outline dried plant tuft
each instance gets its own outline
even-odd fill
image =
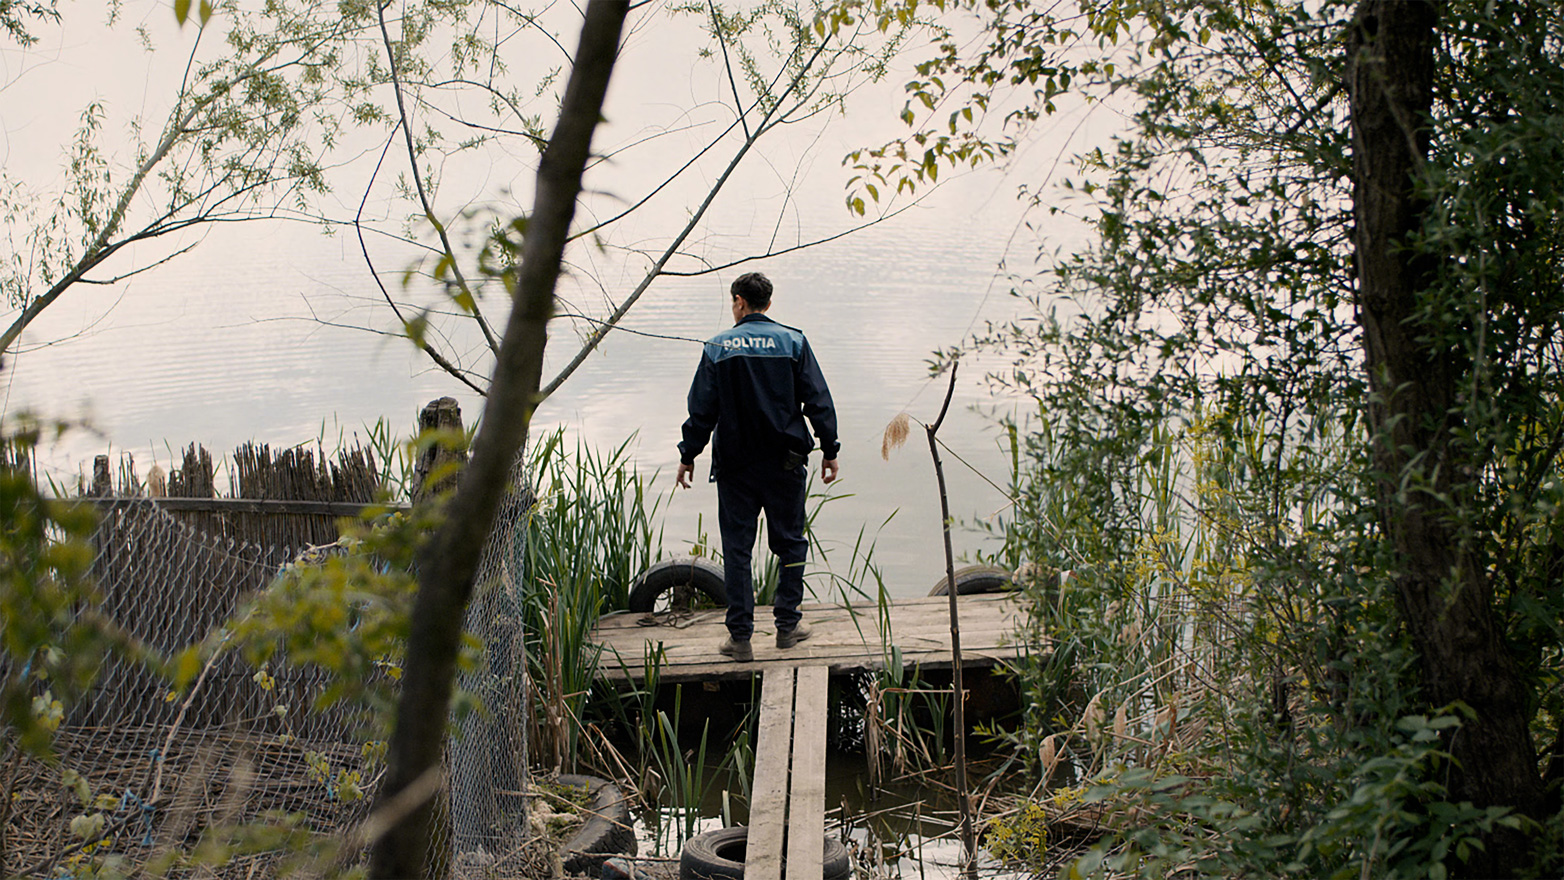
[[[1092,697],[1083,713],[1082,719],[1087,739],[1091,741],[1096,741],[1101,731],[1102,724],[1105,719],[1105,713],[1100,704],[1101,699],[1106,691],[1101,691]]]
[[[1058,751],[1056,741],[1059,735],[1054,734],[1046,737],[1042,742],[1040,749],[1040,755],[1043,779],[1045,783],[1050,779],[1061,757]]]
[[[910,433],[910,417],[906,412],[902,412],[892,419],[885,429],[882,440],[882,459],[887,460],[891,451],[903,445]]]

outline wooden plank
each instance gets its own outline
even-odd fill
[[[861,623],[866,634],[877,632],[880,615],[878,606],[825,603],[805,603],[800,609],[812,624],[820,622],[845,622],[850,626],[854,619]],[[944,598],[915,597],[898,599],[887,608],[891,620],[902,618],[927,621],[932,625],[948,627],[948,601]],[[1016,594],[982,594],[960,597],[958,603],[959,612],[964,622],[970,614],[985,614],[985,610],[1018,602]],[[602,618],[604,624],[617,620],[620,625],[634,627],[643,614],[636,612],[615,612]],[[722,620],[725,612],[721,609],[706,609],[695,612],[684,620],[693,623]],[[757,606],[757,630],[770,630],[769,606]]]
[[[101,507],[148,505],[164,510],[223,513],[237,513],[271,515],[302,515],[355,516],[370,508],[388,511],[403,511],[411,509],[409,505],[308,500],[158,497],[130,496],[105,496],[101,497],[82,497],[71,500]]]
[[[791,880],[811,880],[822,876],[825,799],[825,758],[828,670],[825,666],[804,666],[797,669],[795,702],[793,708],[793,756],[789,794],[786,875]]]
[[[891,606],[888,616],[892,631],[898,637],[941,638],[949,636],[948,608],[943,602],[932,604],[926,600],[908,599]],[[859,609],[828,605],[807,605],[802,609],[817,631],[822,628],[867,644],[880,642],[880,615]],[[706,626],[722,623],[724,612],[718,609],[695,612],[687,617],[665,618],[667,625],[649,627],[642,622],[647,615],[634,612],[617,612],[603,616],[597,626],[604,631],[617,630],[631,632],[653,629],[669,629],[710,633]],[[1007,595],[961,597],[960,608],[963,632],[977,631],[991,625],[1010,623],[1019,613],[1019,604]],[[773,631],[764,620],[757,627],[757,634],[771,635]],[[766,606],[758,606],[757,617],[764,617]]]
[[[715,673],[725,677],[745,677],[751,673],[781,666],[806,665],[826,665],[836,670],[882,668],[890,657],[877,651],[871,652],[840,647],[818,646],[807,651],[797,650],[783,654],[764,656],[757,653],[755,660],[745,663],[737,663],[715,654],[702,652],[692,655],[665,644],[667,650],[660,664],[663,681],[673,681],[673,676],[687,672]],[[941,660],[948,666],[952,654],[947,648],[931,649],[903,646],[900,652],[905,663],[920,662],[931,658]],[[619,666],[619,659],[638,670],[645,653],[637,648],[625,651],[605,650],[604,674]],[[963,645],[963,655],[975,656],[987,653],[1002,657],[1015,657],[1021,654],[1016,645],[998,646]]]
[[[770,670],[763,676],[759,728],[754,752],[755,764],[751,788],[750,813],[746,842],[745,880],[781,880],[790,755],[795,674],[792,667]]]
[[[920,642],[937,645],[946,645],[951,637],[947,621],[936,622],[910,615],[899,615],[891,617],[888,639],[877,629],[860,631],[853,621],[843,619],[812,621],[816,636],[799,648],[819,642],[839,645],[852,644],[863,650],[879,650],[888,640],[903,645]],[[595,625],[599,639],[611,641],[620,639],[639,640],[677,635],[680,641],[692,647],[718,644],[726,635],[720,616],[707,619],[696,617],[682,619],[676,626],[641,624],[642,615],[615,614],[605,616]],[[986,637],[1010,636],[1022,622],[1019,610],[993,604],[973,609],[984,613],[963,615],[963,641]],[[768,631],[757,631],[755,646],[758,655],[772,651]]]
[[[643,678],[641,666],[648,644],[664,646],[660,674],[663,682],[744,678],[773,667],[795,665],[827,665],[835,672],[883,669],[889,658],[888,641],[899,648],[904,664],[934,669],[951,666],[948,601],[944,596],[900,600],[885,609],[890,635],[880,633],[882,618],[878,606],[851,607],[811,603],[802,607],[816,632],[809,641],[784,652],[774,648],[764,627],[756,631],[754,662],[739,664],[719,655],[717,647],[726,636],[722,610],[703,611],[686,618],[668,619],[673,625],[643,626],[641,614],[618,614],[603,617],[592,638],[605,649],[599,675],[613,682]],[[1048,644],[1026,644],[1020,640],[1016,629],[1024,620],[1020,604],[1011,594],[960,596],[964,655],[972,667],[988,666],[1048,649]],[[757,619],[770,622],[764,606],[757,610]]]
[[[659,673],[659,680],[664,684],[741,679],[801,662],[828,666],[832,673],[866,672],[884,669],[886,660],[878,655],[853,654],[840,657],[817,656],[738,663],[728,662],[676,663],[664,664]],[[632,664],[627,657],[625,667],[611,660],[600,665],[597,675],[609,682],[641,681],[645,675],[638,662]],[[991,667],[1017,658],[1022,655],[1013,648],[983,653],[964,648],[964,665],[968,668]],[[943,669],[954,665],[950,653],[943,652],[903,652],[902,659],[905,667],[919,666],[926,669]]]
[[[759,658],[749,663],[704,659],[694,660],[668,656],[659,671],[660,682],[671,683],[698,680],[747,678],[755,673],[799,663],[828,666],[835,673],[884,669],[888,658],[878,653],[819,650],[785,657]],[[1025,652],[1017,645],[987,647],[979,646],[963,646],[964,660],[972,667],[989,666],[1048,650],[1046,645],[1031,645]],[[639,655],[615,655],[606,651],[599,665],[598,675],[609,681],[639,680],[644,677]],[[901,655],[904,666],[921,666],[932,669],[949,667],[953,664],[949,650],[903,650]]]

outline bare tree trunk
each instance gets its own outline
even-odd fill
[[[1462,702],[1474,712],[1450,741],[1449,798],[1482,806],[1509,806],[1534,817],[1542,816],[1544,796],[1528,719],[1529,691],[1506,644],[1487,575],[1468,538],[1469,514],[1477,477],[1470,451],[1457,440],[1459,392],[1471,362],[1462,347],[1427,326],[1418,316],[1437,273],[1434,258],[1407,245],[1420,230],[1428,206],[1415,189],[1428,148],[1438,6],[1426,0],[1362,0],[1348,42],[1353,149],[1359,320],[1364,334],[1366,367],[1374,396],[1371,412],[1381,525],[1399,556],[1397,605],[1419,654],[1423,699],[1434,708]],[[1466,864],[1449,864],[1457,876],[1511,876],[1531,861],[1525,836],[1501,830]]]
[[[937,433],[947,413],[953,395],[959,362],[952,362],[947,393],[938,416],[933,424],[925,427],[939,491],[942,519],[942,531],[945,565],[952,653],[952,720],[955,733],[953,743],[960,836],[963,846],[963,867],[961,876],[966,880],[974,880],[977,876],[977,839],[973,821],[965,744],[968,732],[965,711],[966,691],[964,686],[958,601],[960,592],[956,577],[950,533],[951,520],[945,476],[938,452]]]
[[[445,522],[419,554],[419,588],[411,625],[395,729],[389,747],[387,776],[376,805],[391,805],[398,794],[438,766],[446,732],[464,612],[470,597],[478,558],[509,482],[507,477],[524,438],[537,395],[546,339],[546,324],[553,308],[554,290],[590,146],[617,53],[628,4],[620,0],[591,0],[558,122],[538,169],[534,210],[527,223],[521,261],[514,275],[514,306],[503,335],[482,423],[473,446],[472,459],[447,507]],[[369,875],[378,879],[425,876],[432,826],[431,799],[423,799],[374,843]]]

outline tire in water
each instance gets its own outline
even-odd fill
[[[747,827],[737,826],[704,833],[692,838],[685,843],[680,860],[680,880],[743,880],[746,849]],[[822,880],[847,880],[852,877],[851,861],[845,846],[837,839],[825,835],[822,859]]]
[[[555,780],[556,784],[584,789],[592,798],[587,820],[581,829],[562,845],[559,851],[564,871],[569,874],[589,874],[595,877],[607,859],[615,855],[636,855],[637,841],[634,833],[628,799],[617,785],[605,779],[582,775],[561,775]]]

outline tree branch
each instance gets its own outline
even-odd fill
[[[754,131],[749,135],[676,237],[656,260],[637,286],[603,323],[590,334],[572,359],[539,393],[539,402],[554,393],[575,371],[596,348],[611,329],[619,323],[651,284],[662,272],[665,265],[696,227],[723,187],[753,146],[770,128],[770,123],[788,97],[799,85],[825,49],[828,39],[822,41],[815,51],[794,76],[781,96],[764,115]]]
[[[376,5],[383,43],[386,49],[390,76],[399,116],[399,124],[404,135],[412,176],[425,216],[437,233],[454,279],[470,305],[472,314],[491,350],[498,352],[499,344],[481,311],[476,296],[468,284],[461,270],[459,261],[449,240],[445,225],[438,220],[430,201],[418,165],[418,153],[414,144],[405,105],[393,46],[386,23],[384,14],[387,3],[383,2]]]
[[[363,231],[362,216],[371,187],[378,176],[395,133],[388,139],[369,181],[365,186],[363,195],[354,217],[353,223],[365,262],[376,285],[385,300],[404,329],[403,337],[409,339],[438,366],[481,396],[486,396],[486,391],[469,378],[466,373],[447,359],[425,339],[415,339],[405,331],[410,325],[408,319],[403,315],[399,306],[384,285],[369,253]]]
[[[204,105],[206,101],[192,101],[187,111],[172,122],[155,150],[143,161],[122,193],[102,228],[84,251],[76,266],[43,294],[33,300],[0,336],[0,352],[7,351],[28,325],[70,287],[124,245],[125,241],[114,243],[110,241],[122,223],[132,200],[140,190],[148,175],[169,153],[192,120]]]
[[[376,805],[389,804],[439,762],[446,732],[464,614],[471,595],[478,560],[500,503],[510,486],[509,473],[522,446],[535,404],[555,289],[586,162],[616,57],[627,6],[622,0],[591,0],[587,7],[579,47],[556,127],[538,168],[535,200],[518,264],[507,277],[514,281],[514,303],[499,350],[490,395],[468,465],[447,508],[445,521],[418,554],[418,591],[407,645],[402,690],[388,756],[388,772]],[[433,830],[433,804],[426,796],[376,840],[370,863],[371,878],[424,876]]]

